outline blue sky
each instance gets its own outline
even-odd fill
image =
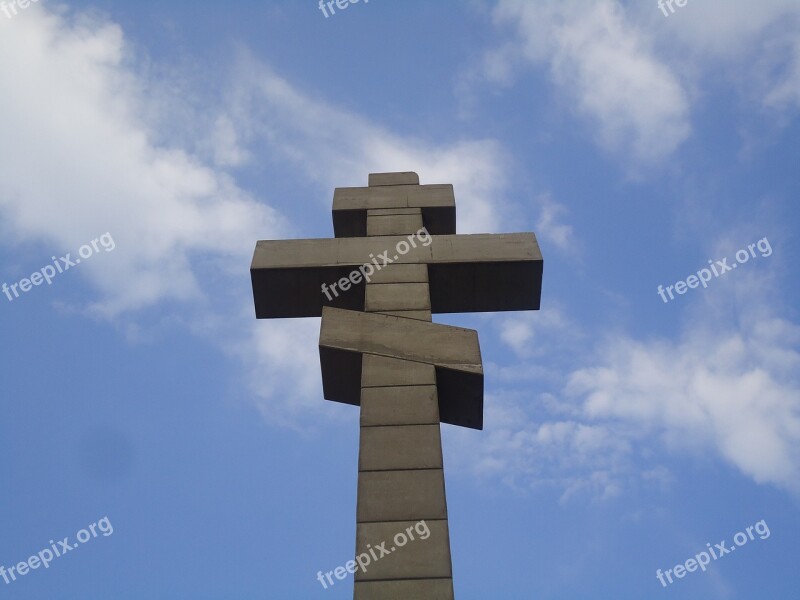
[[[480,432],[442,426],[455,587],[458,599],[788,599],[800,596],[795,544],[800,534],[800,328],[797,301],[800,98],[800,6],[793,0],[693,1],[665,16],[656,2],[363,1],[326,18],[314,2],[40,2],[0,20],[0,282],[11,286],[89,244],[83,262],[0,305],[2,332],[0,563],[6,569],[107,516],[114,529],[8,584],[0,579],[0,598],[332,599],[353,597],[351,579],[324,590],[314,577],[353,558],[358,424],[356,409],[323,401],[317,347],[319,319],[255,321],[248,269],[256,240],[332,236],[330,211],[334,187],[366,185],[368,172],[414,170],[424,183],[453,183],[461,233],[535,231],[545,258],[542,310],[529,313],[436,316],[435,320],[479,329],[486,375],[485,428]],[[770,532],[664,587],[655,576],[764,520]],[[759,242],[745,263],[664,303],[658,291]],[[90,246],[107,232],[114,244]]]

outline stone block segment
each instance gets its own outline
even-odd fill
[[[436,381],[435,369],[433,365],[383,356],[365,354],[363,358],[363,371],[361,377],[361,386],[365,388],[374,387],[422,385],[426,386],[435,385]]]
[[[355,575],[355,581],[433,578],[452,578],[451,560],[449,546],[449,533],[447,521],[425,521],[431,534],[425,539],[419,538],[414,528],[416,521],[403,521],[405,522],[363,523],[357,525],[357,555],[386,541],[386,550],[394,548],[393,552],[370,565],[365,574],[358,570]],[[402,546],[396,545],[395,536],[402,534],[408,536],[408,528],[412,528],[415,539]],[[425,600],[424,595],[413,600]]]
[[[376,216],[368,216],[367,227],[367,236],[380,236],[399,235],[408,232],[416,232],[423,228],[423,221],[420,209],[415,209],[418,214],[405,214],[403,215],[391,214]]]
[[[454,600],[454,593],[452,579],[440,579],[405,580],[367,581],[355,582],[354,600]]]
[[[419,185],[419,177],[417,173],[413,172],[388,172],[386,173],[370,173],[368,177],[368,184],[370,187],[383,186],[408,185]]]
[[[423,310],[430,311],[430,304],[429,283],[410,283],[380,284],[372,283],[367,286],[365,300],[365,310],[369,312],[377,312],[411,310]]]
[[[427,265],[421,264],[392,264],[377,271],[370,277],[370,283],[376,284],[389,283],[428,283]]]
[[[383,471],[359,472],[358,491],[357,520],[360,523],[375,522],[435,520],[447,519],[447,511],[443,470],[439,469],[423,470]]]
[[[369,387],[361,389],[361,426],[428,424],[439,424],[439,416],[437,390],[435,385],[414,385],[409,386]]]
[[[359,471],[378,471],[416,469],[443,469],[443,460],[439,424],[434,425],[418,425],[375,427],[362,427],[361,432],[359,455]]]
[[[321,348],[361,354],[374,354],[429,364],[442,368],[482,377],[483,371],[477,332],[470,329],[400,318],[390,315],[352,311],[326,307],[323,312],[319,343]]]

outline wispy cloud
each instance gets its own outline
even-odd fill
[[[572,226],[563,222],[563,218],[569,213],[565,205],[555,202],[549,194],[542,194],[537,201],[540,211],[536,224],[537,235],[540,239],[548,241],[561,251],[570,255],[579,255],[579,250]]]
[[[663,160],[675,151],[690,134],[689,100],[679,80],[667,65],[656,56],[649,37],[635,24],[628,19],[624,9],[614,0],[602,0],[590,3],[550,1],[522,2],[518,0],[500,0],[495,11],[495,23],[513,29],[516,35],[516,56],[534,65],[548,65],[554,82],[575,104],[580,114],[588,118],[595,127],[597,141],[610,152],[632,159],[635,164],[648,166]],[[502,51],[492,51],[492,60],[487,62],[490,79],[507,82],[509,78],[507,61],[518,60],[505,44]]]
[[[237,138],[252,142],[268,140],[270,152],[331,193],[334,187],[366,185],[367,172],[413,170],[419,172],[421,183],[453,183],[455,190],[459,215],[458,232],[494,232],[508,226],[502,208],[508,181],[507,157],[501,147],[493,140],[430,141],[393,132],[368,118],[318,100],[297,89],[267,66],[242,51],[232,83],[232,90],[225,103],[225,115],[233,125]]]
[[[148,339],[137,320],[145,309],[174,315],[190,329],[240,357],[249,374],[259,408],[268,420],[292,427],[318,420],[318,413],[339,414],[335,404],[323,410],[316,344],[318,321],[255,323],[246,273],[256,239],[292,237],[292,221],[303,219],[306,200],[299,199],[287,214],[280,214],[271,198],[243,189],[228,169],[259,169],[258,160],[284,166],[287,180],[313,181],[331,197],[335,186],[365,185],[368,171],[417,169],[424,183],[454,183],[462,232],[497,231],[506,225],[501,207],[507,185],[506,155],[495,141],[462,139],[441,143],[396,133],[367,118],[304,93],[243,51],[219,77],[228,77],[230,95],[220,99],[208,93],[209,84],[185,76],[180,95],[173,93],[171,79],[154,76],[174,67],[143,68],[119,24],[73,12],[54,13],[37,4],[11,24],[0,19],[0,85],[15,92],[0,97],[5,133],[0,139],[0,204],[8,243],[65,251],[109,230],[118,244],[112,260],[100,261],[80,271],[99,295],[87,304],[97,316],[120,322],[139,339]],[[58,111],[44,100],[58,98]],[[314,211],[329,208],[312,202]],[[288,345],[304,350],[286,352]]]
[[[800,109],[800,5],[793,0],[767,0],[755,6],[749,0],[732,0],[723,4],[705,2],[693,4],[667,18],[652,4],[602,0],[593,3],[553,0],[498,0],[494,12],[494,21],[501,32],[512,30],[514,38],[486,51],[478,66],[465,75],[459,84],[466,96],[481,78],[490,85],[508,88],[524,66],[547,67],[556,90],[585,118],[600,146],[624,162],[626,170],[637,177],[644,168],[657,166],[673,155],[692,134],[691,114],[696,104],[702,103],[710,75],[734,85],[743,101],[754,109],[783,113]]]
[[[516,486],[539,488],[546,485],[561,490],[565,499],[579,491],[606,498],[629,486],[668,483],[681,475],[667,472],[663,464],[643,457],[680,457],[705,461],[711,458],[728,465],[755,481],[800,494],[800,326],[781,316],[775,290],[780,262],[743,273],[692,299],[686,320],[674,339],[605,332],[604,327],[593,327],[601,333],[595,346],[587,345],[588,336],[559,311],[547,311],[498,320],[500,339],[512,347],[522,361],[498,374],[488,370],[502,387],[487,402],[486,433],[481,437],[452,432],[463,466],[485,477],[499,478]],[[717,244],[717,253],[724,256],[734,244]],[[570,361],[552,360],[551,354],[570,356]],[[504,372],[514,370],[516,377],[503,377]]]
[[[105,231],[111,232],[118,245],[112,260],[94,262],[81,271],[103,295],[93,306],[97,312],[110,317],[129,310],[139,310],[167,300],[195,301],[204,296],[195,257],[207,253],[224,260],[223,270],[246,261],[256,235],[278,234],[285,223],[278,213],[237,186],[232,179],[177,144],[157,144],[148,117],[151,110],[143,91],[149,85],[132,71],[122,29],[113,23],[56,15],[34,5],[22,17],[0,26],[0,86],[15,93],[0,96],[5,133],[0,139],[0,151],[5,158],[0,165],[0,208],[15,242],[39,242],[55,252],[73,248]],[[57,98],[57,108],[48,102]]]

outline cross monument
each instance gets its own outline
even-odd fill
[[[355,569],[355,600],[448,600],[454,597],[440,427],[440,422],[476,429],[483,429],[483,371],[477,331],[432,322],[431,314],[488,311],[539,310],[544,262],[534,233],[456,235],[455,199],[452,185],[420,185],[416,172],[369,174],[368,187],[337,188],[333,197],[333,239],[258,241],[250,270],[257,318],[322,317],[319,348],[324,398],[361,407],[356,520],[356,555],[376,558],[366,569]]]

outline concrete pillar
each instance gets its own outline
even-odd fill
[[[366,553],[376,557],[364,572],[356,570],[354,600],[450,600],[454,599],[440,428],[440,420],[435,367],[429,364],[365,353],[362,358],[361,407],[356,541],[356,555]],[[396,264],[383,267],[366,286],[365,311],[431,322],[431,308],[427,265]],[[421,208],[368,209],[367,236],[390,236],[415,234],[423,225]],[[393,181],[371,181],[370,186],[397,184]],[[386,245],[392,255],[396,248]]]

